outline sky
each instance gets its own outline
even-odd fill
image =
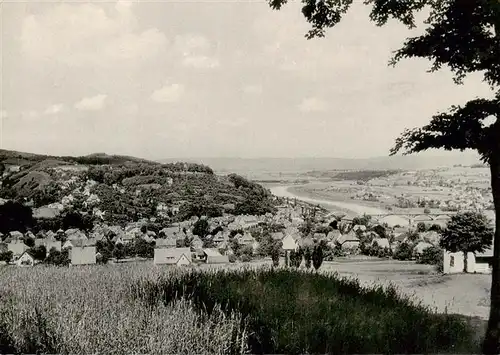
[[[359,158],[387,155],[397,136],[405,129],[425,125],[433,114],[479,96],[491,96],[491,92],[480,76],[470,77],[463,86],[455,85],[448,70],[430,74],[426,72],[431,65],[423,60],[404,60],[395,67],[388,66],[392,51],[398,49],[408,35],[416,34],[396,22],[380,28],[368,21],[369,8],[358,1],[338,26],[328,31],[326,38],[307,40],[304,36],[310,27],[301,15],[299,2],[291,2],[280,11],[271,10],[265,1],[135,1],[51,2],[41,1],[7,1],[0,4],[1,35],[0,148],[57,155],[81,155],[100,152],[131,155],[151,159],[201,157],[326,157]]]

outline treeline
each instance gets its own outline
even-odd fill
[[[333,177],[333,179],[338,180],[346,180],[367,181],[377,178],[387,177],[391,175],[397,174],[401,172],[401,170],[363,170],[359,171],[349,171],[336,173]]]

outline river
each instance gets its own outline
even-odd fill
[[[291,186],[275,186],[270,188],[271,193],[275,196],[300,200],[309,203],[332,207],[332,209],[341,209],[350,211],[358,215],[368,214],[369,215],[390,214],[390,211],[379,208],[366,206],[359,204],[350,202],[336,201],[300,196],[295,194],[289,190]],[[394,225],[398,224],[403,226],[408,224],[408,219],[397,216],[384,217],[384,222],[386,222],[390,225]]]

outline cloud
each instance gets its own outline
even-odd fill
[[[242,117],[230,120],[218,120],[217,123],[218,125],[230,127],[240,127],[247,124],[248,122],[249,121],[245,118],[240,118]]]
[[[64,108],[63,104],[56,104],[49,106],[44,112],[45,115],[52,115],[62,112]]]
[[[261,85],[247,85],[242,88],[242,90],[243,92],[249,94],[261,94],[263,91],[263,89]]]
[[[197,34],[185,34],[183,35],[179,35],[175,37],[174,42],[174,48],[181,53],[185,55],[188,55],[194,52],[201,51],[209,50],[211,46],[209,40],[205,36]]]
[[[108,95],[102,94],[91,97],[85,98],[78,102],[74,105],[76,109],[84,111],[97,111],[103,109],[105,105],[105,101]]]
[[[151,98],[154,101],[164,103],[169,103],[178,101],[184,93],[185,89],[182,84],[166,84],[161,88],[156,90],[152,93]]]
[[[165,35],[155,28],[151,28],[141,31],[137,29],[138,25],[130,3],[119,1],[116,5],[114,11],[107,12],[97,4],[60,4],[40,14],[26,16],[22,24],[21,37],[21,48],[26,55],[35,59],[43,59],[60,62],[74,66],[90,65],[105,66],[115,66],[117,60],[142,60],[156,54],[167,42]]]
[[[186,66],[195,68],[200,69],[210,69],[215,68],[219,66],[219,61],[215,58],[211,58],[207,56],[186,56],[183,61],[183,65]]]
[[[318,98],[314,97],[309,97],[311,98],[305,98],[299,105],[299,109],[304,112],[317,112],[326,111],[328,107],[327,103],[324,101]]]

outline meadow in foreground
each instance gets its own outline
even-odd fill
[[[251,352],[256,353],[430,353],[436,352],[471,353],[478,350],[472,330],[462,317],[438,314],[399,295],[394,288],[362,288],[356,280],[302,271],[262,269],[250,270],[208,270],[202,271],[160,268],[138,264],[123,266],[99,266],[70,269],[42,267],[30,269],[9,268],[3,271],[0,283],[1,288],[0,335],[1,352],[96,353],[211,353],[215,354]]]

